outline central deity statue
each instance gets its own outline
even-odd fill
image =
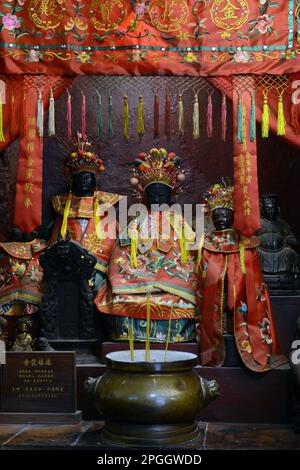
[[[177,183],[185,178],[179,168],[180,158],[173,153],[169,153],[164,149],[153,149],[148,153],[142,153],[135,161],[135,172],[130,182],[145,196],[147,208],[141,204],[139,213],[131,219],[125,231],[121,231],[118,242],[113,250],[108,270],[108,285],[102,287],[95,300],[98,310],[102,313],[109,315],[111,327],[111,335],[114,340],[127,340],[132,332],[135,340],[144,341],[147,337],[153,342],[180,342],[193,340],[195,336],[195,293],[196,287],[195,258],[189,248],[189,243],[193,243],[195,234],[179,212],[170,210],[171,195]]]

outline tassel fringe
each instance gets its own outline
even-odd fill
[[[278,103],[278,107],[277,126],[277,135],[280,136],[284,136],[286,132],[286,123],[284,114],[283,99],[282,95],[279,95]]]
[[[144,135],[144,117],[143,100],[143,96],[140,96],[139,99],[138,110],[137,129],[137,133],[140,138]]]
[[[0,95],[0,142],[5,142],[4,129],[3,110],[3,106],[1,94]]]
[[[108,136],[110,141],[113,137],[113,131],[112,114],[112,108],[113,104],[112,97],[110,94],[109,98],[108,111]]]
[[[37,126],[38,134],[40,138],[43,138],[44,132],[44,112],[43,101],[42,92],[41,89],[38,93],[37,113]]]
[[[200,132],[199,113],[199,104],[198,97],[199,96],[195,95],[194,107],[193,114],[193,139],[196,140],[200,138]]]
[[[131,231],[131,252],[130,257],[131,267],[136,268],[137,268],[137,260],[138,240],[138,232],[136,224],[133,224]]]
[[[250,140],[251,142],[255,142],[256,136],[256,116],[255,99],[255,95],[253,92],[251,95],[251,103],[250,122]]]
[[[184,134],[184,112],[182,96],[180,93],[178,101],[178,136],[181,138],[183,138]]]
[[[102,141],[103,125],[102,106],[102,99],[101,95],[97,92],[97,138]]]
[[[268,138],[269,136],[269,129],[270,111],[268,101],[268,97],[266,96],[265,95],[264,100],[262,116],[262,129],[261,127],[262,134],[262,138]]]
[[[128,98],[125,94],[124,98],[123,113],[123,134],[124,140],[128,141],[129,137],[129,111]]]
[[[223,95],[222,102],[222,113],[221,111],[222,119],[222,139],[225,143],[226,139],[227,127],[227,102],[226,95]]]
[[[49,114],[48,131],[48,135],[50,136],[54,136],[55,134],[55,103],[53,94],[53,90],[51,88],[50,92],[49,105]]]
[[[207,132],[207,136],[208,138],[212,138],[213,136],[213,106],[212,99],[211,95],[208,96],[207,113],[207,124],[206,128]]]
[[[68,94],[67,105],[67,117],[66,115],[67,123],[67,133],[68,139],[72,140],[72,99],[71,95],[67,89]]]

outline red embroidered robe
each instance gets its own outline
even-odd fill
[[[30,242],[14,242],[0,243],[0,306],[8,304],[12,305],[20,302],[39,305],[41,301],[44,292],[42,283],[43,271],[39,263],[38,258],[47,246],[46,241],[36,239]],[[2,312],[14,315],[17,314],[22,314],[22,308],[19,312],[17,308]]]
[[[112,236],[105,236],[101,239],[98,238],[95,231],[94,214],[94,197],[80,197],[72,196],[72,201],[68,219],[67,228],[72,240],[79,242],[81,245],[97,258],[96,270],[106,274],[108,264],[112,250],[116,241],[117,225],[116,221],[109,221]],[[55,223],[52,234],[50,243],[54,243],[57,239],[60,233],[63,217],[64,210],[68,195],[59,195],[52,198],[53,207],[58,216]],[[97,195],[102,211],[108,210],[112,206],[118,203],[122,196],[116,194],[112,194],[99,191]],[[104,235],[108,227],[103,223],[105,215],[100,217],[102,224],[102,232]],[[80,221],[86,220],[86,227],[83,229]]]
[[[198,274],[198,282],[197,295],[200,314],[198,325],[198,330],[200,338],[200,353],[202,365],[222,366],[225,359],[225,350],[223,334],[224,330],[224,314],[225,300],[227,297],[227,307],[231,310],[233,317],[233,327],[236,345],[242,360],[249,369],[258,372],[262,372],[283,364],[286,360],[281,354],[272,313],[268,290],[263,279],[256,248],[259,242],[255,237],[249,238],[242,237],[234,230],[208,232],[203,245],[201,268]],[[246,270],[243,274],[243,264]]]

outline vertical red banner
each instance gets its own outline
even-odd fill
[[[23,132],[20,139],[20,144],[15,204],[14,224],[22,230],[29,233],[42,224],[42,184],[43,162],[43,140],[39,138],[37,131],[37,122],[36,124],[37,109],[38,93],[36,88],[32,87],[26,90],[26,82],[24,85],[24,93],[23,120],[24,124]]]
[[[248,89],[244,90],[240,83],[240,78],[233,77],[233,125],[234,133],[233,140],[234,144],[233,153],[234,175],[234,202],[235,206],[234,223],[234,228],[239,232],[245,236],[250,237],[259,229],[260,225],[259,193],[257,167],[257,147],[256,140],[252,141],[250,139],[251,92],[255,90],[254,78],[247,76],[247,83],[250,85]],[[241,124],[243,126],[242,133],[240,128]],[[241,112],[244,118],[241,121]],[[253,80],[252,88],[251,85],[251,80]]]

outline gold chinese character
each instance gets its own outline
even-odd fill
[[[35,145],[33,142],[29,142],[28,144],[27,142],[27,150],[30,152],[34,151]]]
[[[29,182],[28,182],[26,183],[25,184],[25,191],[29,193],[33,193],[34,192],[33,189],[33,183]]]
[[[53,0],[42,0],[41,3],[40,8],[39,6],[38,12],[40,15],[51,16],[57,16],[55,12],[56,2]]]
[[[33,167],[34,161],[32,157],[29,157],[27,161],[27,166],[29,167]]]
[[[36,126],[36,118],[33,116],[32,116],[28,118],[28,122],[29,126]]]
[[[26,175],[26,179],[33,179],[33,171],[30,167],[29,169],[27,169]]]
[[[31,206],[32,206],[32,202],[30,198],[28,197],[26,197],[23,204],[24,204],[25,207],[28,208]]]
[[[227,0],[227,4],[226,5],[220,12],[220,13],[224,13],[224,17],[222,19],[226,20],[230,19],[234,19],[238,18],[235,13],[236,10],[239,10],[239,8],[234,6],[230,1],[231,0]]]
[[[36,129],[34,128],[30,128],[28,134],[28,138],[31,139],[35,139],[36,137]]]

